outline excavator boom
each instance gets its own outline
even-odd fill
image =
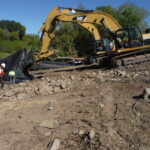
[[[101,40],[101,36],[96,26],[96,24],[100,25],[108,29],[112,32],[113,32],[120,28],[120,26],[118,22],[113,17],[108,14],[103,12],[85,11],[80,10],[76,9],[69,8],[55,7],[48,15],[46,21],[43,26],[41,30],[43,32],[42,37],[42,47],[40,53],[35,53],[37,61],[41,59],[49,56],[54,54],[58,52],[58,51],[53,50],[49,50],[49,45],[51,44],[52,40],[55,36],[55,29],[59,21],[65,22],[69,22],[76,23],[88,30],[94,37],[96,41]],[[73,11],[73,15],[72,13]]]

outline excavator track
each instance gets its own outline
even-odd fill
[[[122,61],[124,66],[126,65],[138,63],[146,62],[150,60],[150,54],[146,54],[146,55],[137,56],[126,58],[125,57]]]
[[[132,64],[137,64],[150,61],[150,49],[141,49],[143,50],[134,51],[126,53],[112,53],[105,55],[95,58],[95,62],[102,67],[115,67],[126,66],[131,64],[134,65]]]
[[[113,63],[114,67],[125,66],[132,64],[133,66],[133,64],[137,64],[150,61],[150,49],[147,49],[143,50],[132,52],[126,54],[122,54],[118,56],[113,57],[112,60],[114,61]]]

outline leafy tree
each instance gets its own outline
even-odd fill
[[[5,37],[4,35],[4,40],[10,40],[10,32],[6,29],[4,29],[4,33]]]
[[[61,24],[58,31],[57,30],[56,35],[52,45],[55,49],[57,49],[61,50],[61,56],[87,56],[91,55],[94,51],[93,52],[92,45],[93,37],[91,33],[87,30],[82,27],[81,28],[78,24],[70,23],[63,23],[65,24]]]
[[[25,27],[19,23],[14,21],[5,20],[1,20],[0,23],[0,53],[13,53],[23,48],[31,49],[32,48],[36,49],[38,48],[39,38],[37,35],[25,35]]]
[[[117,9],[116,9],[109,5],[108,6],[104,6],[96,7],[96,10],[99,10],[107,13],[113,16],[119,23],[122,27],[133,26],[139,26],[142,30],[146,30],[145,29],[148,25],[146,21],[145,22],[145,18],[149,15],[149,12],[143,8],[142,7],[138,7],[136,4],[129,2],[126,3],[122,5]]]
[[[32,34],[28,34],[24,36],[23,40],[26,44],[26,48],[28,49],[32,49],[31,48],[36,50],[37,48],[38,50],[39,43],[39,39],[38,35]]]
[[[74,25],[71,23],[62,23],[64,24],[60,24],[59,29],[56,33],[55,39],[53,44],[51,45],[55,47],[54,48],[61,50],[61,54],[59,55],[64,56],[75,56],[76,54],[74,39],[75,39],[77,33],[74,29]]]
[[[18,33],[16,32],[11,32],[10,35],[10,39],[11,41],[18,40],[19,40]]]
[[[94,48],[93,46],[94,42],[94,38],[92,34],[86,29],[82,27],[81,27],[78,25],[75,26],[75,31],[78,31],[78,33],[74,41],[75,43],[75,48],[77,49],[78,55],[78,56],[82,57],[87,56],[91,56],[94,52]]]
[[[21,49],[25,46],[23,42],[19,40],[13,41],[4,40],[0,41],[0,52],[9,53],[13,53]]]
[[[19,22],[6,20],[1,20],[0,23],[0,28],[4,29],[10,32],[18,32],[18,35],[20,39],[21,41],[22,39],[25,34],[25,29],[26,31],[25,26],[21,25]]]
[[[1,27],[0,30],[0,40],[3,40],[5,37],[5,33],[3,29]]]
[[[108,6],[104,6],[96,7],[96,10],[105,12],[109,14],[115,18],[115,19],[119,20],[119,15],[116,9],[109,5]]]
[[[126,3],[122,5],[118,8],[118,13],[120,17],[120,22],[123,27],[132,26],[138,26],[142,28],[143,29],[145,29],[147,26],[147,22],[146,24],[145,19],[149,14],[149,12],[143,8],[142,7],[138,7],[136,4],[129,2]]]

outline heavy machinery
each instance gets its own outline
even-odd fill
[[[146,44],[150,43],[150,28],[148,28],[146,29],[144,34],[141,35],[143,35],[143,39],[145,43]]]
[[[49,50],[49,45],[51,44],[52,40],[55,36],[55,33],[56,27],[60,21],[65,22],[69,22],[76,23],[88,30],[94,37],[95,41],[94,40],[95,55],[94,59],[97,63],[102,65],[109,64],[113,66],[117,66],[130,64],[133,63],[146,61],[150,60],[150,43],[145,41],[148,39],[142,39],[148,35],[143,35],[138,27],[130,27],[122,28],[116,20],[115,18],[108,14],[103,12],[80,10],[69,8],[56,7],[49,13],[45,23],[43,24],[42,31],[42,37],[41,35],[42,45],[41,51],[40,53],[36,53],[36,60],[38,61],[43,58],[47,57],[57,52],[58,51],[53,51]],[[101,25],[102,27],[107,29],[109,31],[110,37],[108,38],[101,37],[101,34],[97,26],[97,25]]]

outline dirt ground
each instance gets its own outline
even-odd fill
[[[85,66],[65,67],[61,68],[35,71],[30,72],[35,76],[35,80],[14,85],[5,85],[4,90],[0,91],[1,96],[0,99],[0,150],[43,150],[50,149],[48,145],[56,138],[60,140],[60,150],[150,150],[150,105],[148,100],[144,100],[141,94],[142,94],[145,87],[150,88],[150,69],[149,64],[140,64],[142,65],[129,66],[128,68],[112,69],[100,69],[95,66]]]

